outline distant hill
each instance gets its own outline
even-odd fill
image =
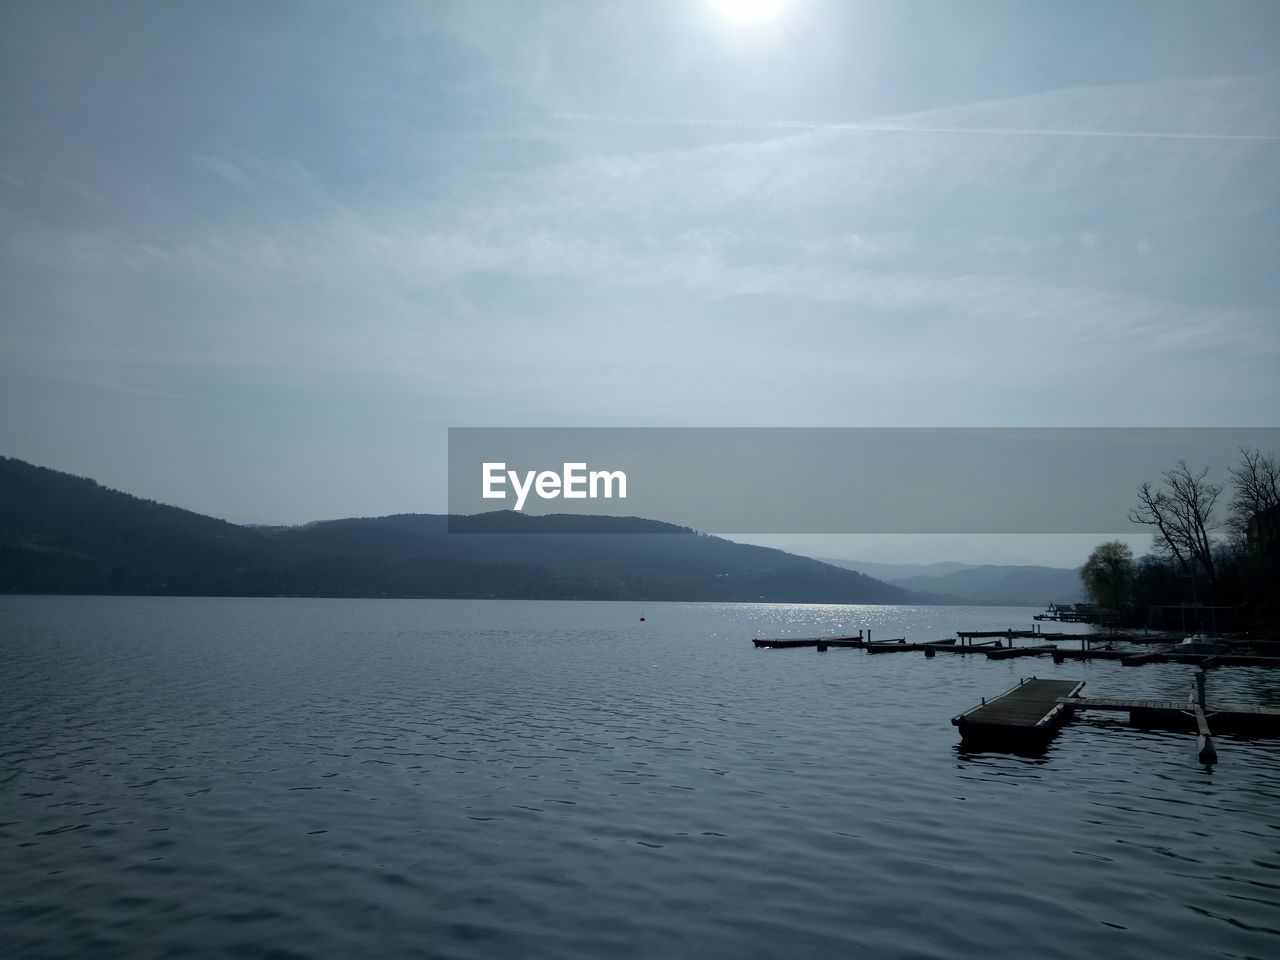
[[[970,565],[948,562],[923,565],[865,563],[860,561],[828,560],[828,562],[866,573],[898,586],[927,595],[935,602],[1007,605],[1031,605],[1078,602],[1085,599],[1078,569],[1027,565]]]
[[[1039,566],[983,565],[942,575],[909,577],[895,580],[895,584],[904,588],[957,597],[967,603],[1029,605],[1078,602],[1083,599],[1083,589],[1078,569]]]
[[[450,535],[448,516],[406,515],[324,521],[297,527],[241,526],[111,490],[89,480],[8,458],[0,458],[0,592],[114,594],[684,600],[876,603],[921,602],[913,592],[856,572],[778,550],[736,543],[656,521],[633,518],[498,513],[454,519],[455,525],[482,532]]]
[[[917,576],[933,576],[947,574],[961,570],[972,569],[978,565],[951,561],[942,561],[925,564],[915,563],[887,563],[824,557],[816,557],[821,561],[862,573],[887,582]]]

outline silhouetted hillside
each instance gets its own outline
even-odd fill
[[[1008,565],[983,565],[936,576],[917,576],[894,580],[897,585],[907,589],[955,597],[964,603],[1032,605],[1076,602],[1083,599],[1083,589],[1078,569]]]
[[[545,598],[897,603],[918,601],[912,593],[858,573],[773,549],[739,544],[672,525],[638,518],[560,515],[537,517],[506,512],[453,519],[454,534],[445,515],[410,515],[336,520],[295,527],[245,527],[133,497],[85,479],[0,457],[0,592],[288,596]]]
[[[1031,565],[967,564],[948,561],[925,564],[891,564],[839,559],[823,558],[828,563],[868,574],[883,581],[922,594],[937,603],[1007,605],[1030,605],[1078,602],[1085,599],[1079,569]]]
[[[857,571],[886,582],[893,582],[911,577],[922,576],[939,576],[962,570],[973,569],[977,564],[948,561],[941,561],[929,563],[889,563],[826,557],[814,557],[824,562],[840,567]]]
[[[245,528],[188,511],[126,495],[85,479],[9,458],[0,458],[0,589],[7,592],[219,594],[232,588],[236,570],[251,564],[262,539]]]

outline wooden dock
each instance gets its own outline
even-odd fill
[[[885,653],[923,652],[926,657],[934,657],[939,651],[959,654],[984,653],[991,659],[1049,655],[1059,664],[1069,660],[1115,660],[1126,666],[1167,663],[1178,663],[1207,668],[1234,666],[1280,668],[1280,656],[1233,652],[1217,653],[1181,653],[1176,648],[1168,650],[1117,649],[1113,644],[1132,644],[1166,642],[1177,639],[1171,635],[1129,636],[1103,636],[1006,629],[1002,631],[958,631],[955,638],[922,642],[908,642],[904,638],[893,640],[872,640],[870,630],[859,630],[856,635],[793,638],[753,639],[753,646],[766,649],[813,648],[823,652],[832,647],[863,649],[872,654]],[[1040,642],[1020,647],[1016,646],[1016,640],[1035,640]],[[1274,653],[1265,642],[1261,642],[1261,652]],[[1093,646],[1099,642],[1106,642],[1106,647]],[[1073,647],[1078,640],[1079,650]]]
[[[1142,634],[1130,632],[1117,632],[1115,633],[1087,634],[1076,634],[1075,638],[1087,638],[1090,642],[1123,643],[1136,645],[1151,644],[1179,644],[1185,635],[1163,633],[1159,634],[1153,633]]]
[[[1069,716],[1069,708],[1061,702],[1075,695],[1085,684],[1081,680],[1048,680],[1031,678],[1022,680],[1014,687],[990,701],[984,699],[981,704],[953,718],[951,722],[957,727],[964,741],[997,741],[1018,746],[1036,746],[1045,744]]]
[[[1280,657],[1230,653],[1224,654],[1185,654],[1176,652],[1117,650],[1113,649],[1079,650],[1059,648],[1051,653],[1056,664],[1069,660],[1090,660],[1094,659],[1115,660],[1126,666],[1138,666],[1163,663],[1177,663],[1202,667],[1207,669],[1232,666],[1280,668]]]
[[[863,637],[862,630],[857,635],[822,637],[796,638],[754,639],[752,644],[757,648],[783,649],[788,648],[817,647],[833,646],[842,647],[860,647],[867,642]]]
[[[982,643],[959,644],[952,640],[920,644],[922,645],[926,657],[934,657],[938,651],[960,654],[990,654],[993,650],[1002,649],[1002,641],[993,641]]]
[[[1003,641],[1004,646],[1015,647],[1015,640],[1023,639],[1040,641],[1042,646],[1048,641],[1056,641],[1081,640],[1083,646],[1087,646],[1087,639],[1090,635],[1058,632],[1046,633],[1036,628],[1030,630],[1018,630],[1008,629],[1001,631],[957,631],[957,635],[962,645],[975,645],[974,640]]]
[[[907,643],[904,637],[895,640],[871,642],[864,644],[863,648],[867,653],[872,654],[895,652],[902,652],[921,651],[934,644],[914,643]]]
[[[1131,725],[1142,727],[1195,731],[1207,735],[1207,727],[1210,722],[1216,732],[1262,735],[1270,733],[1280,733],[1280,709],[1256,706],[1205,703],[1202,707],[1194,693],[1187,699],[1169,699],[1065,697],[1058,701],[1072,711],[1107,711],[1128,713]],[[1199,721],[1202,717],[1205,722],[1203,730]]]
[[[987,658],[993,660],[1029,656],[1035,656],[1046,653],[1051,653],[1058,648],[1053,645],[1042,645],[1040,646],[1016,648],[1018,647],[997,648],[986,651]]]
[[[1207,704],[1205,694],[1206,668],[1221,666],[1280,667],[1280,656],[1235,653],[1181,653],[1176,650],[1116,649],[1112,643],[1134,642],[1126,637],[1098,638],[1085,635],[1006,630],[1002,631],[961,631],[956,637],[926,642],[907,642],[906,638],[872,641],[870,630],[859,630],[857,635],[752,640],[756,648],[788,648],[811,647],[822,653],[830,647],[860,648],[871,654],[922,651],[927,658],[941,653],[984,654],[991,660],[1050,654],[1057,664],[1070,660],[1111,660],[1130,667],[1159,662],[1198,666],[1188,699],[1150,698],[1097,698],[1080,696],[1084,681],[1028,678],[1000,695],[951,718],[965,744],[974,748],[1042,752],[1060,727],[1080,711],[1126,712],[1129,724],[1146,729],[1167,729],[1196,733],[1198,761],[1207,765],[1218,762],[1213,734],[1228,733],[1250,736],[1280,736],[1280,707]],[[1080,641],[1080,649],[1045,643],[1047,639]],[[1014,641],[1019,639],[1041,641],[1018,648]],[[1096,639],[1108,639],[1105,649],[1090,645]],[[1274,653],[1264,645],[1258,653]]]
[[[1195,732],[1197,736],[1197,757],[1202,764],[1218,762],[1212,733],[1231,733],[1249,736],[1280,736],[1280,708],[1255,706],[1208,704],[1205,697],[1206,674],[1199,670],[1187,700],[1164,698],[1096,698],[1079,696],[1083,681],[1027,679],[999,696],[952,718],[964,742],[999,749],[1043,748],[1061,725],[1083,710],[1126,712],[1131,725],[1146,729],[1157,728]]]
[[[756,648],[779,649],[811,647],[822,651],[829,647],[860,648],[878,650],[882,648],[903,649],[919,649],[920,645],[906,644],[905,638],[877,641],[872,641],[870,631],[859,630],[857,635],[796,638],[753,639],[753,644]],[[956,643],[952,640],[937,641],[937,643]]]

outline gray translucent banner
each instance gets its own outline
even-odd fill
[[[1142,482],[1159,483],[1161,473],[1183,459],[1193,468],[1209,467],[1211,480],[1225,482],[1243,447],[1280,451],[1280,428],[453,428],[449,430],[449,512],[453,517],[520,509],[500,531],[547,531],[545,523],[529,524],[525,515],[565,514],[647,518],[714,533],[1119,533],[1136,528],[1127,519]],[[499,530],[493,525],[453,522],[452,531]],[[555,529],[599,533],[599,526],[587,523]]]

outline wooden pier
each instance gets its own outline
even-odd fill
[[[1280,709],[1254,706],[1201,703],[1194,694],[1187,699],[1170,699],[1066,697],[1060,702],[1072,711],[1106,711],[1127,713],[1131,724],[1136,727],[1196,731],[1207,736],[1209,721],[1217,733],[1260,735],[1280,733]]]
[[[966,747],[986,749],[1042,752],[1061,726],[1081,711],[1108,711],[1125,713],[1131,726],[1192,732],[1197,736],[1197,758],[1206,765],[1218,762],[1213,735],[1227,733],[1249,736],[1280,736],[1280,708],[1206,703],[1205,669],[1222,666],[1280,667],[1279,644],[1257,641],[1256,653],[1239,653],[1242,642],[1229,653],[1183,653],[1178,650],[1118,649],[1113,644],[1168,642],[1179,639],[1168,635],[1136,637],[1083,635],[1007,629],[1003,631],[958,631],[956,637],[924,642],[908,642],[905,637],[873,642],[870,630],[859,630],[857,635],[752,640],[756,648],[788,648],[811,647],[822,653],[831,647],[858,648],[870,654],[920,652],[930,659],[939,653],[982,654],[992,660],[1050,655],[1057,665],[1069,660],[1112,660],[1126,666],[1167,663],[1196,665],[1195,682],[1187,699],[1096,698],[1080,696],[1084,681],[1025,678],[1016,686],[952,718]],[[1019,648],[1015,640],[1040,641]],[[1079,640],[1079,649],[1058,643]],[[1106,641],[1106,647],[1093,647],[1094,641]]]
[[[1024,747],[1045,745],[1069,715],[1069,709],[1062,701],[1072,697],[1084,686],[1084,682],[1075,680],[1048,680],[1031,678],[1023,680],[1001,695],[952,718],[952,724],[959,728],[962,739],[968,742],[994,742]]]
[[[752,644],[757,648],[785,649],[785,648],[815,647],[820,648],[828,646],[847,647],[861,647],[865,642],[861,629],[857,635],[822,637],[796,638],[754,639]]]
[[[1102,611],[1089,604],[1061,604],[1051,603],[1044,613],[1035,615],[1033,619],[1039,621],[1048,621],[1082,623],[1095,623],[1102,619]]]
[[[822,652],[832,647],[865,649],[869,654],[923,652],[926,657],[934,657],[939,652],[963,654],[984,653],[990,659],[1049,655],[1059,664],[1069,660],[1115,660],[1127,666],[1167,663],[1178,663],[1207,668],[1234,666],[1280,668],[1280,644],[1256,640],[1258,652],[1184,653],[1175,648],[1164,650],[1117,649],[1116,644],[1172,643],[1180,638],[1170,635],[1127,636],[1123,635],[1103,636],[1006,629],[991,631],[958,631],[955,638],[921,642],[909,642],[904,638],[889,640],[872,640],[870,630],[859,630],[856,635],[798,638],[753,639],[754,647],[778,649],[810,647]],[[1039,643],[1017,647],[1016,640],[1035,640]],[[1105,647],[1094,646],[1105,641]]]
[[[997,648],[986,651],[987,658],[993,660],[1029,656],[1035,656],[1055,651],[1057,647],[1053,645],[1043,645],[1039,646],[1016,648],[1018,647]]]
[[[962,643],[967,643],[974,639],[1028,639],[1037,638],[1042,635],[1036,630],[1016,630],[1009,629],[1001,631],[956,631]],[[1066,636],[1064,634],[1050,636]]]
[[[810,647],[823,651],[829,647],[857,648],[872,649],[890,648],[897,650],[909,648],[919,649],[919,645],[907,645],[905,638],[877,641],[872,641],[870,631],[859,630],[857,635],[793,638],[753,639],[753,644],[756,648],[779,649]],[[941,643],[955,643],[954,639],[936,642]]]
[[[1146,729],[1153,728],[1194,731],[1197,735],[1197,757],[1201,763],[1212,764],[1218,760],[1212,737],[1214,732],[1255,736],[1280,735],[1280,708],[1255,706],[1208,704],[1205,695],[1205,672],[1199,670],[1187,699],[1094,698],[1079,696],[1083,681],[1027,679],[999,696],[952,718],[952,723],[959,728],[963,742],[991,748],[1042,748],[1063,724],[1081,710],[1126,712],[1131,725]]]
[[[1232,666],[1280,668],[1280,657],[1243,654],[1185,654],[1172,651],[1165,652],[1153,651],[1139,652],[1113,649],[1079,650],[1060,648],[1050,652],[1056,664],[1069,660],[1115,660],[1126,666],[1138,666],[1163,663],[1177,663],[1202,667],[1206,669]]]
[[[922,651],[933,644],[915,643],[907,643],[904,637],[894,640],[864,644],[863,648],[867,653],[874,654],[880,653]]]
[[[1207,765],[1218,762],[1213,735],[1227,733],[1249,736],[1280,736],[1280,708],[1206,703],[1205,669],[1220,666],[1280,667],[1280,656],[1228,653],[1181,653],[1176,650],[1116,649],[1112,643],[1125,643],[1129,638],[1009,630],[1001,631],[959,631],[956,637],[924,642],[908,642],[906,638],[872,641],[870,630],[861,630],[855,635],[796,638],[753,639],[755,648],[787,648],[810,647],[822,652],[831,647],[860,648],[869,654],[919,652],[929,659],[940,653],[985,654],[988,660],[1051,655],[1055,663],[1099,659],[1134,667],[1152,663],[1175,663],[1198,666],[1188,699],[1095,698],[1080,696],[1083,680],[1024,679],[1016,686],[952,718],[966,747],[986,749],[1042,752],[1061,726],[1081,711],[1125,712],[1131,725],[1145,729],[1166,729],[1196,733],[1198,761]],[[1048,640],[1080,640],[1079,649],[1042,642]],[[1042,641],[1019,648],[1014,642],[1019,639]],[[1106,648],[1092,647],[1091,640],[1107,639]],[[1263,645],[1260,652],[1274,653]]]
[[[1119,633],[1061,635],[1065,638],[1069,636],[1090,643],[1124,643],[1137,645],[1148,644],[1175,644],[1184,639],[1184,635],[1161,633],[1147,633],[1117,632]]]

